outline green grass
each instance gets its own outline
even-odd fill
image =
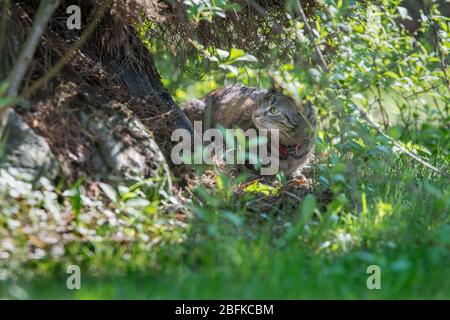
[[[310,256],[294,246],[278,251],[262,251],[260,246],[252,245],[236,253],[242,261],[236,264],[225,260],[223,265],[203,267],[197,270],[186,269],[185,265],[168,272],[155,273],[147,276],[130,275],[118,278],[82,279],[82,290],[70,291],[65,288],[65,279],[37,280],[33,283],[22,285],[30,298],[75,299],[295,299],[313,298],[318,299],[396,299],[405,298],[446,299],[450,297],[449,264],[448,253],[441,248],[410,247],[409,250],[394,250],[382,256],[365,251],[356,251],[335,259],[328,259],[322,255]],[[382,285],[380,290],[368,290],[366,286],[366,267],[372,263],[380,264],[382,272]],[[255,250],[259,256],[255,257]]]
[[[111,249],[111,245],[105,244],[92,249],[78,243],[71,254],[72,258],[81,256],[82,290],[67,290],[65,268],[70,262],[70,258],[62,262],[39,261],[40,275],[35,275],[29,280],[17,278],[15,282],[4,282],[0,288],[0,296],[13,298],[92,299],[208,299],[302,299],[306,298],[353,299],[450,298],[450,224],[449,217],[450,187],[444,178],[417,180],[411,176],[419,176],[426,171],[405,169],[395,184],[392,175],[385,177],[387,183],[366,181],[358,191],[361,202],[361,212],[354,212],[355,206],[343,196],[337,196],[324,207],[311,195],[298,206],[291,198],[282,196],[273,204],[283,211],[269,210],[263,220],[257,207],[246,207],[257,195],[236,196],[223,189],[201,192],[194,198],[193,211],[199,213],[192,218],[186,231],[188,236],[183,242],[169,244],[149,251],[137,246],[129,258],[124,259],[123,251]],[[381,270],[381,290],[369,290],[365,284],[369,276],[366,272],[368,265],[378,265]],[[237,216],[230,219],[224,212]],[[225,180],[225,186],[234,182]],[[207,201],[209,196],[216,202]]]
[[[78,291],[70,291],[65,288],[65,278],[37,280],[32,283],[21,283],[30,298],[119,299],[298,299],[306,298],[347,299],[363,298],[368,299],[386,298],[390,299],[409,298],[450,298],[450,280],[448,250],[438,247],[430,247],[411,246],[402,250],[392,250],[377,254],[370,251],[355,251],[337,258],[328,258],[323,255],[310,255],[295,246],[275,251],[262,249],[261,246],[252,244],[236,251],[233,258],[229,257],[216,266],[210,265],[194,270],[184,265],[180,266],[169,272],[154,273],[146,276],[138,275],[131,275],[115,278],[94,279],[90,277],[82,278],[82,289]],[[368,290],[366,286],[366,267],[372,264],[379,264],[382,271],[382,290]],[[232,262],[231,258],[241,260]]]

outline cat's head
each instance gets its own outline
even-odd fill
[[[274,90],[271,90],[258,101],[258,107],[252,115],[255,126],[259,129],[279,129],[280,143],[286,145],[311,143],[315,133],[316,127],[316,123],[314,111],[311,104],[308,102],[300,104],[296,104],[292,98]]]

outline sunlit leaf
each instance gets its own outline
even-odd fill
[[[117,203],[118,199],[118,197],[116,189],[109,185],[105,183],[100,183],[99,185],[105,194],[112,202]]]

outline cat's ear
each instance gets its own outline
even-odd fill
[[[260,98],[258,102],[259,102],[259,106],[261,105],[263,101],[271,102],[270,101],[272,97],[273,97],[276,92],[277,91],[273,88],[271,88],[267,90],[264,95]]]

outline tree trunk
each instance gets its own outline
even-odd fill
[[[93,34],[56,75],[30,96],[27,110],[15,108],[17,112],[34,131],[45,139],[59,162],[62,174],[72,180],[82,176],[114,180],[123,178],[137,180],[161,174],[161,170],[168,176],[168,166],[163,155],[170,156],[170,133],[177,128],[184,128],[192,132],[192,124],[177,106],[162,84],[150,52],[144,45],[132,24],[127,20],[128,16],[113,6],[98,23]],[[66,25],[67,17],[66,8],[75,3],[63,1],[51,19],[49,28],[43,36],[21,88],[23,93],[37,79],[43,76],[70,48],[93,18],[94,6],[89,0],[77,2],[82,14],[82,30],[69,30]],[[27,32],[29,32],[34,13],[38,5],[37,0],[19,4],[15,3],[10,6],[5,43],[0,49],[0,79],[4,79],[13,66]],[[8,12],[1,12],[0,20]],[[17,143],[14,137],[10,137],[10,141]]]

